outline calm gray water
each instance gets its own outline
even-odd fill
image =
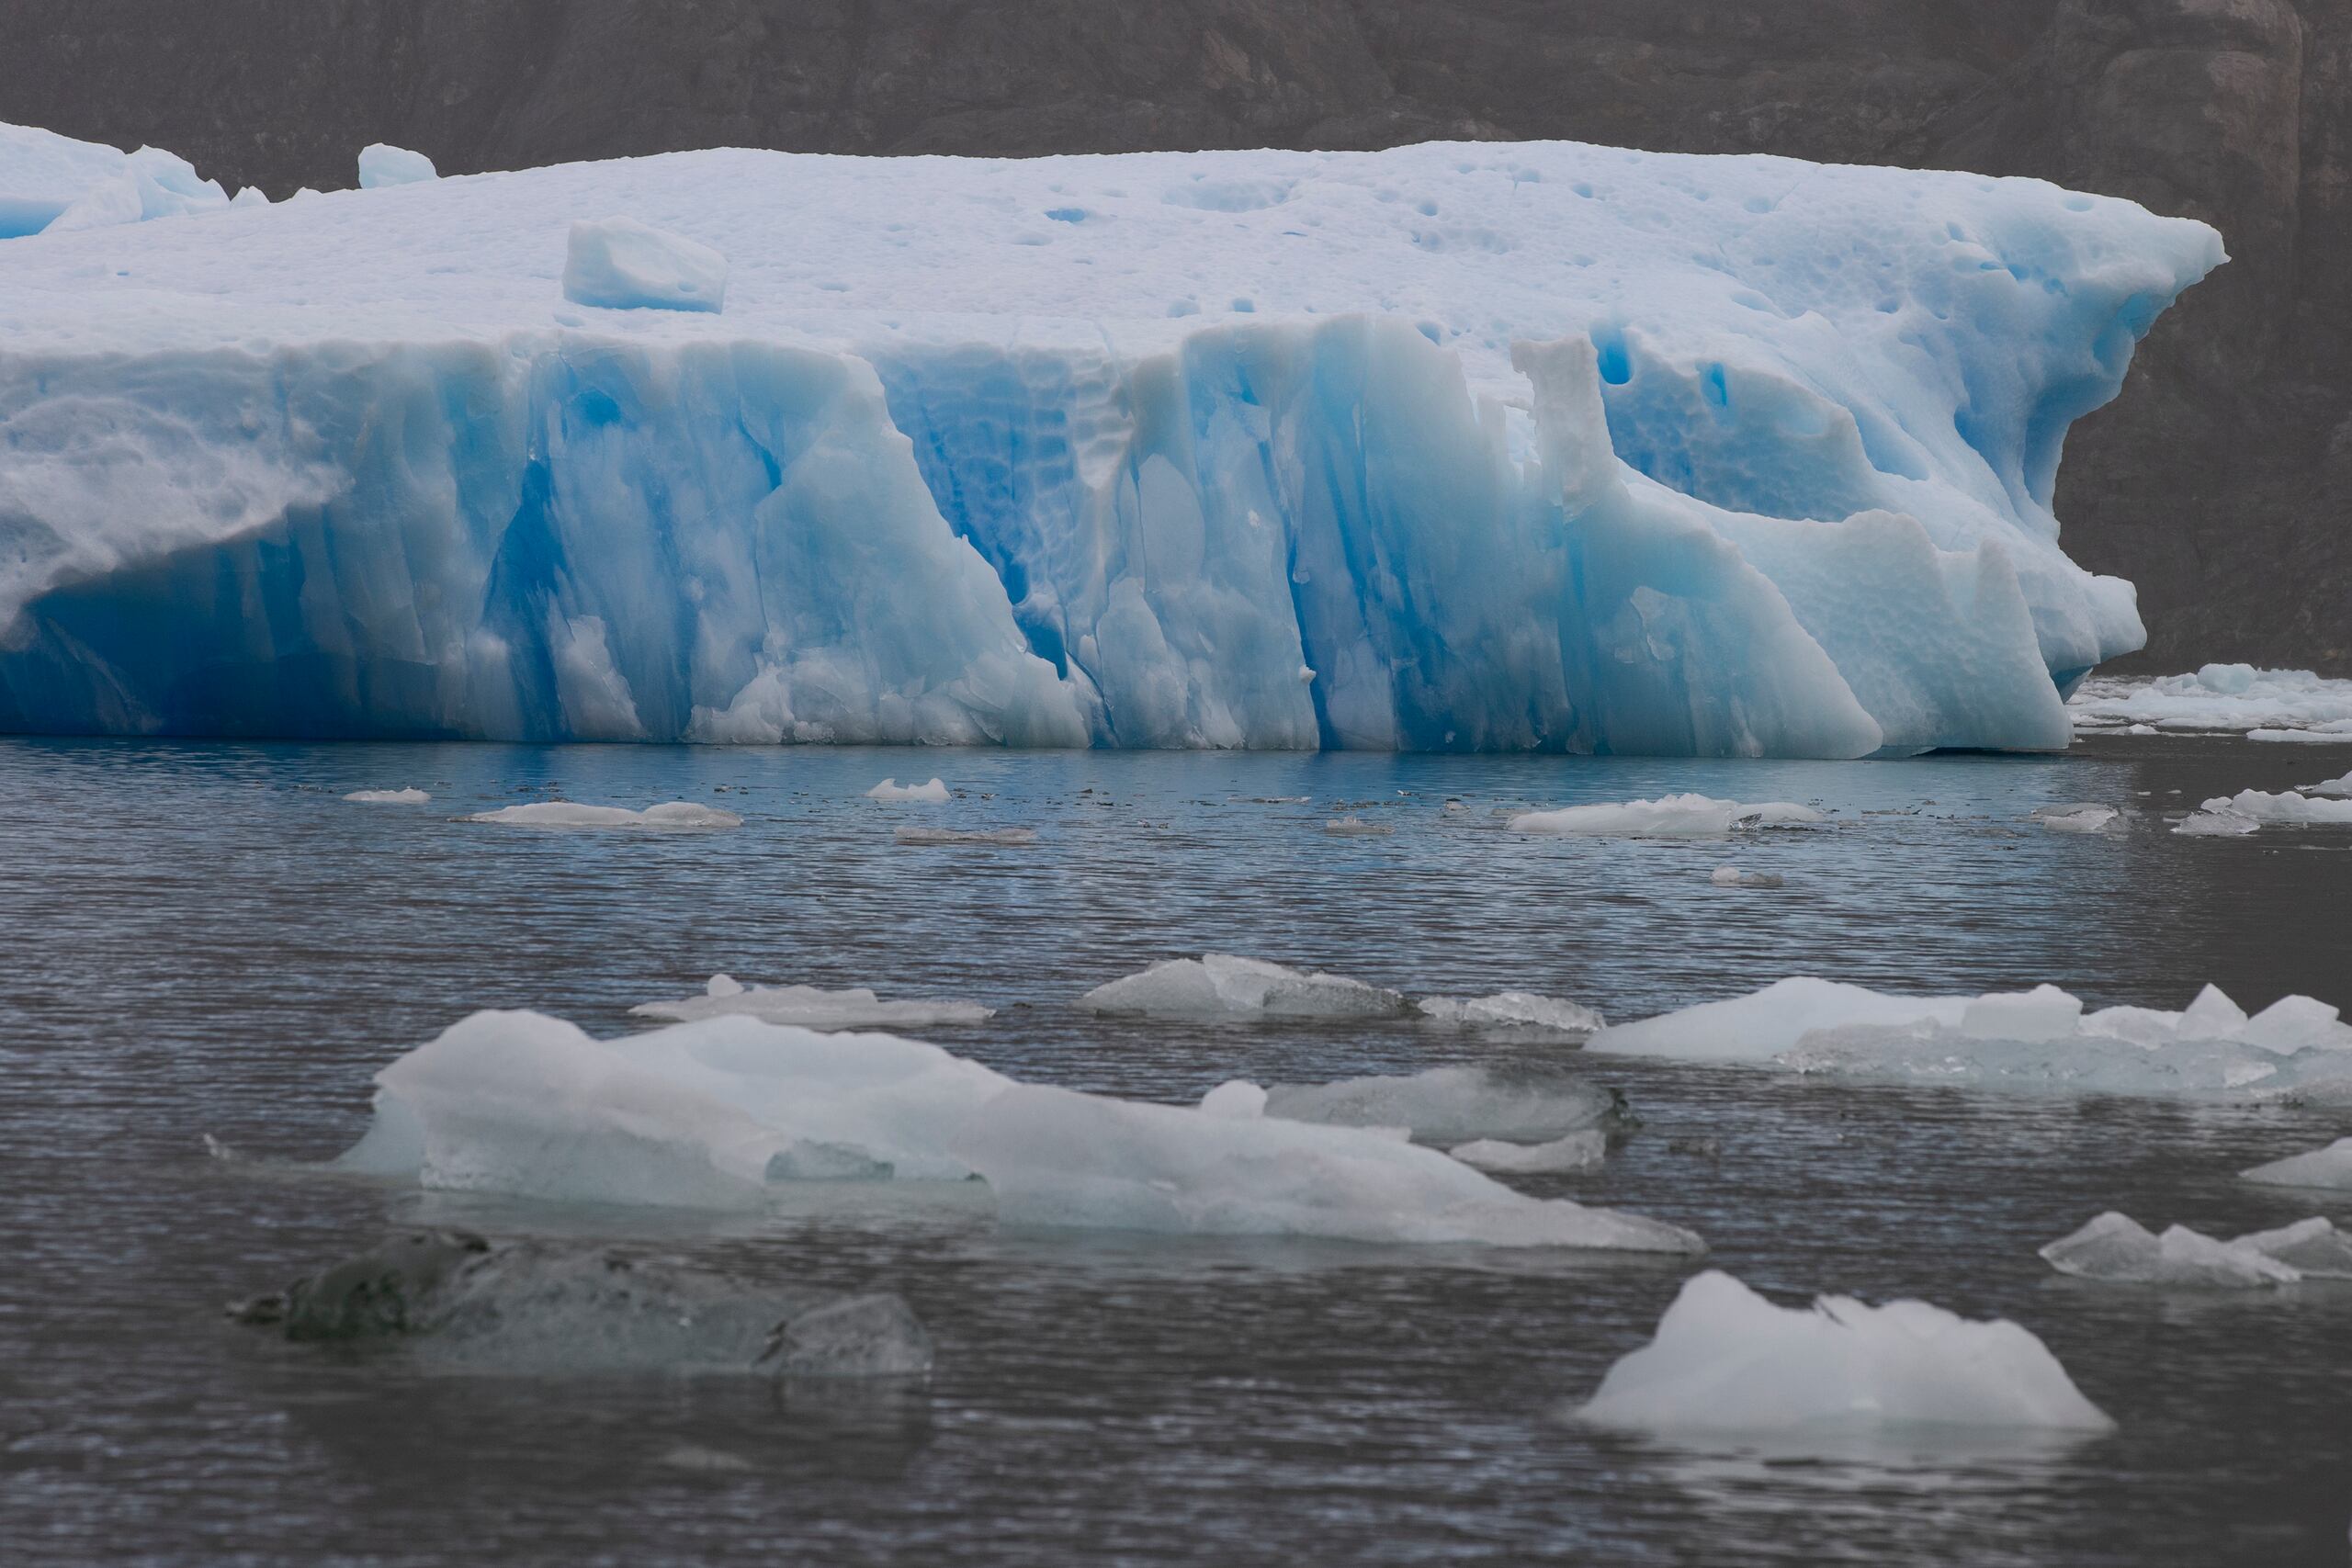
[[[1676,1220],[1708,1237],[1715,1263],[1786,1301],[1827,1289],[2012,1317],[2041,1334],[2120,1432],[2039,1452],[1781,1462],[1598,1435],[1561,1416],[1653,1327],[1691,1264],[1432,1248],[1000,1234],[986,1212],[842,1213],[752,1222],[424,1198],[313,1170],[364,1128],[371,1073],[474,1008],[533,1006],[616,1033],[631,1003],[690,992],[709,974],[978,998],[1005,1010],[933,1039],[1019,1076],[1138,1097],[1185,1100],[1234,1075],[1297,1082],[1532,1051],[1393,1025],[1224,1030],[1094,1020],[1068,1007],[1080,991],[1159,958],[1219,949],[1328,968],[1419,993],[1535,988],[1631,1018],[1808,972],[1897,989],[1976,990],[2055,981],[2092,1000],[2181,1006],[2209,979],[2253,1008],[2291,990],[2352,1003],[2352,832],[2185,840],[2161,821],[2208,794],[2339,773],[2352,750],[2162,739],[2093,741],[2063,759],[1939,757],[1880,765],[1363,757],[0,741],[0,1555],[11,1562],[1618,1563],[2341,1564],[2352,1488],[2352,1287],[2201,1296],[2061,1281],[2033,1250],[2107,1207],[2227,1234],[2352,1206],[2238,1183],[2233,1171],[2352,1132],[2319,1112],[2114,1100],[2046,1101],[1789,1082],[1758,1072],[1569,1057],[1570,1067],[1628,1093],[1646,1124],[1599,1173],[1522,1183]],[[743,1383],[439,1379],[232,1327],[219,1308],[419,1221],[646,1242],[748,1277],[903,1291],[941,1347],[927,1387],[777,1398]],[[1498,810],[1686,791],[1820,804],[1840,826],[1730,846],[1529,840],[1499,831]],[[457,823],[458,813],[556,795],[594,803],[711,800],[749,818],[725,834],[548,833]],[[1026,848],[902,848],[891,824],[1035,827]],[[2129,807],[2131,830],[2102,838],[2045,833],[2027,813],[2074,799]],[[876,779],[936,773],[967,793],[944,808],[885,808],[859,797]],[[344,791],[416,784],[436,797],[424,809],[347,805]],[[1727,861],[1787,877],[1778,892],[1716,889],[1707,873]],[[1386,838],[1325,834],[1343,811],[1394,825]],[[205,1134],[254,1157],[210,1160]]]

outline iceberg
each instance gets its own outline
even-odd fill
[[[0,247],[0,731],[269,736],[1374,749],[1850,757],[1952,746],[2057,750],[2071,738],[2063,692],[2144,637],[2128,583],[2083,571],[2060,550],[2052,487],[2068,425],[2116,394],[2139,337],[2223,252],[2210,227],[2025,179],[1640,152],[1556,142],[993,160],[848,158],[720,149],[309,196],[218,221],[38,235]]]
[[[1504,1072],[1486,1067],[1455,1066],[1429,1069],[1411,1075],[1362,1077],[1313,1085],[1269,1085],[1261,1112],[1271,1118],[1340,1126],[1401,1130],[1416,1142],[1448,1146],[1494,1138],[1517,1143],[1547,1142],[1576,1133],[1623,1125],[1629,1116],[1621,1095],[1555,1071]]]
[[[2352,827],[2352,798],[2304,795],[2297,791],[2267,792],[2245,789],[2232,796],[2208,798],[2176,831],[2188,831],[2187,821],[2201,817],[2222,819],[2233,833],[2246,831],[2234,824],[2248,821],[2257,828],[2267,825],[2303,827]]]
[[[1720,838],[1740,829],[1793,827],[1821,821],[1821,813],[1795,803],[1775,802],[1750,805],[1689,793],[1617,804],[1587,805],[1513,816],[1507,824],[1510,831],[1532,834],[1663,838]]]
[[[360,188],[368,189],[433,181],[439,177],[433,161],[424,153],[383,143],[372,143],[362,149],[357,160],[357,178]]]
[[[2081,803],[2066,806],[2037,808],[2030,816],[2047,830],[2070,833],[2102,833],[2120,818],[2121,813],[2114,807],[2094,803]]]
[[[2352,1091],[2352,1031],[2334,1007],[2300,995],[2284,998],[2252,1017],[2210,985],[2181,1012],[2121,1005],[2086,1012],[2080,999],[2054,987],[1973,997],[1907,997],[1800,976],[1752,993],[1600,1031],[1586,1045],[1587,1052],[1766,1066],[1826,1077],[2030,1091],[2166,1095],[2261,1100],[2335,1099]]]
[[[562,801],[548,801],[515,805],[465,816],[461,821],[549,829],[635,829],[666,830],[710,830],[741,828],[744,819],[734,813],[689,802],[666,802],[639,810],[625,807],[592,806]]]
[[[2196,672],[2154,679],[2092,677],[2083,682],[2068,703],[2069,717],[2078,730],[2243,734],[2266,739],[2331,740],[2352,743],[2352,680],[2323,677],[2307,671],[2267,671],[2243,664],[2208,664]]]
[[[737,1015],[815,1030],[902,1029],[978,1023],[994,1015],[994,1010],[974,1002],[947,999],[882,1000],[871,988],[854,987],[834,990],[798,985],[746,987],[724,973],[710,976],[703,995],[639,1004],[630,1009],[631,1015],[678,1021]]]
[[[1410,1005],[1401,994],[1344,976],[1299,970],[1265,961],[1212,953],[1198,958],[1158,962],[1144,971],[1095,987],[1078,998],[1078,1007],[1095,1013],[1158,1018],[1247,1021],[1378,1018],[1405,1016]]]
[[[345,801],[361,803],[414,805],[429,803],[432,797],[428,792],[412,786],[391,789],[364,789],[345,794],[342,797]]]
[[[1660,1434],[1731,1434],[1795,1442],[2008,1431],[2103,1433],[2116,1425],[2080,1392],[2055,1357],[2033,1333],[2007,1320],[1973,1321],[1915,1299],[1874,1306],[1843,1296],[1821,1296],[1808,1308],[1778,1307],[1727,1273],[1711,1269],[1689,1280],[1663,1315],[1652,1342],[1617,1360],[1576,1416],[1592,1425]]]
[[[2341,776],[2303,786],[2299,792],[2310,796],[2337,799],[2352,799],[2352,771]]]
[[[1446,1242],[1697,1253],[1703,1246],[1691,1233],[1654,1220],[1517,1193],[1437,1151],[1363,1130],[1120,1100],[1016,1081],[930,1044],[882,1033],[829,1034],[726,1015],[606,1042],[544,1014],[492,1011],[473,1014],[379,1072],[371,1128],[342,1159],[345,1168],[446,1190],[491,1191],[548,1200],[761,1211],[808,1181],[985,1181],[1004,1224],[1226,1235],[1298,1235],[1377,1242]]]
[[[2267,1185],[2352,1190],[2352,1137],[2347,1137],[2318,1149],[2256,1167],[2241,1173],[2243,1179]]]

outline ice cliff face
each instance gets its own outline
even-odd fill
[[[2036,183],[1543,144],[981,162],[707,152],[447,180],[0,246],[0,728],[63,731],[1585,750],[1849,756],[1939,745],[2063,747],[2062,687],[2143,637],[2127,583],[2086,575],[2060,552],[2049,498],[2067,423],[2114,394],[2138,335],[2222,254],[2211,229]],[[723,314],[589,309],[561,297],[570,225],[623,214],[718,250],[730,267]]]

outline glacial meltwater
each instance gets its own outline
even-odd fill
[[[1552,1038],[1389,1016],[1219,1022],[1081,1010],[1080,995],[1160,960],[1223,953],[1346,976],[1417,998],[1531,991],[1628,1021],[1804,974],[1921,995],[2065,987],[2087,1005],[2183,1009],[2210,981],[2250,1012],[2292,992],[2352,1004],[2352,828],[2281,824],[2211,838],[2169,830],[2205,797],[2309,784],[2352,764],[2352,747],[2098,736],[2056,757],[1940,755],[1874,763],[1346,755],[0,740],[0,1557],[8,1562],[1099,1563],[2341,1564],[2352,1478],[2352,1281],[2193,1291],[2065,1277],[2036,1253],[2107,1210],[2225,1238],[2319,1215],[2352,1224],[2352,1194],[2252,1184],[2237,1174],[2352,1133],[2352,1109],[2275,1098],[1999,1091],[1605,1055]],[[630,1008],[696,996],[719,971],[741,980],[977,1002],[928,1027],[884,1024],[1023,1080],[1183,1105],[1232,1078],[1295,1086],[1460,1064],[1549,1068],[1623,1095],[1636,1122],[1589,1151],[1496,1179],[1694,1230],[1709,1257],[1010,1226],[985,1185],[812,1179],[755,1213],[520,1201],[330,1169],[368,1125],[372,1075],[477,1009],[537,1009],[609,1038],[658,1025]],[[626,1244],[754,1289],[902,1293],[936,1348],[929,1377],[819,1382],[462,1371],[261,1333],[221,1312],[406,1227]],[[1984,1442],[1781,1444],[1620,1435],[1573,1417],[1701,1268],[1721,1268],[1784,1306],[1826,1292],[2012,1320],[2037,1336],[2115,1429]],[[1810,807],[1821,820],[1675,840],[1511,832],[1513,815],[1683,794]],[[556,802],[704,808],[634,819],[492,811]]]

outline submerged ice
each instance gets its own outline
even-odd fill
[[[1849,757],[1942,745],[2054,749],[2070,735],[2060,692],[2143,637],[2128,584],[2083,572],[2060,551],[2050,499],[2067,425],[2115,394],[2139,335],[2222,254],[2210,228],[2027,180],[1540,144],[988,161],[850,159],[722,150],[331,193],[214,221],[34,235],[0,254],[0,729],[157,733],[1510,750]]]
[[[1698,1237],[1660,1221],[1519,1194],[1442,1153],[1373,1130],[1288,1121],[1226,1102],[1198,1109],[1136,1103],[1016,1081],[933,1045],[881,1033],[828,1034],[727,1015],[603,1042],[560,1020],[526,1012],[478,1012],[379,1073],[373,1124],[343,1161],[350,1168],[444,1190],[495,1192],[558,1201],[759,1210],[777,1201],[779,1186],[814,1181],[985,1181],[1005,1224],[1216,1235],[1292,1234],[1376,1242],[1444,1242],[1696,1253]]]

